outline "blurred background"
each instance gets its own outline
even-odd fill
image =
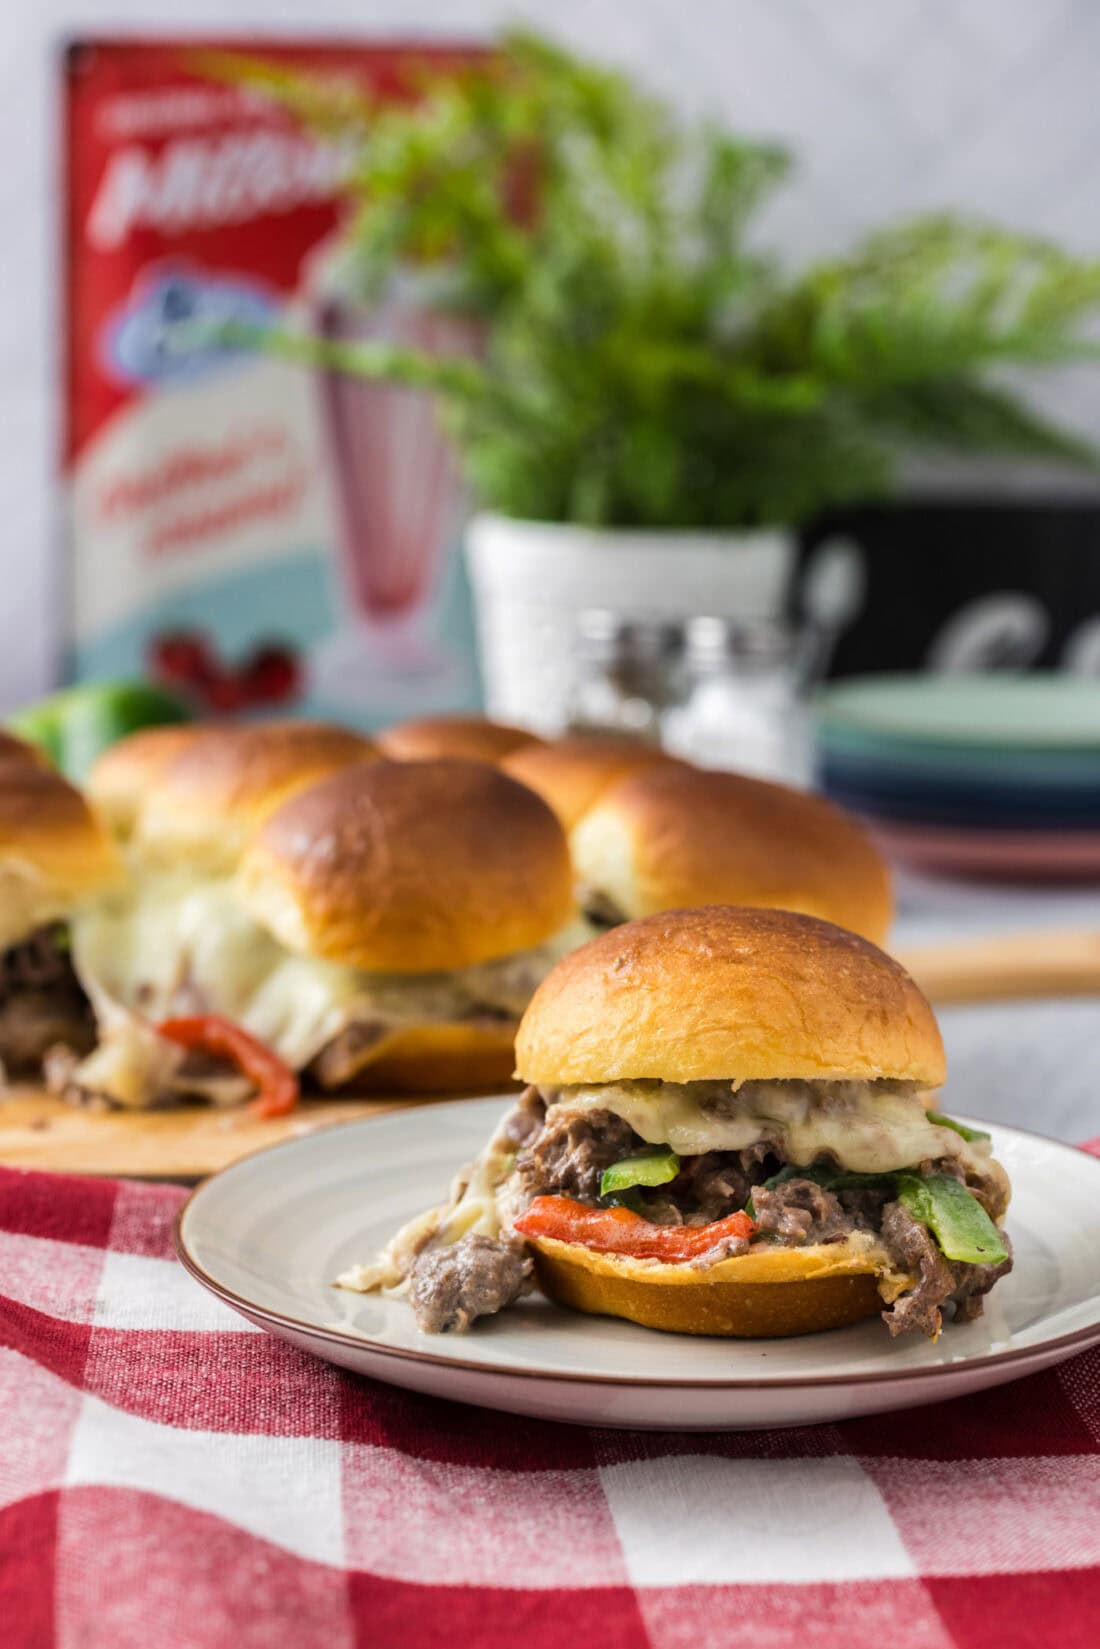
[[[150,720],[310,713],[370,728],[430,712],[479,708],[545,732],[609,732],[661,743],[695,761],[823,788],[870,823],[901,874],[900,945],[1021,931],[1088,932],[1100,925],[1100,361],[1100,217],[1094,161],[1100,13],[1088,0],[784,0],[525,0],[323,0],[308,9],[271,0],[19,2],[0,17],[6,242],[0,333],[0,708],[79,779],[104,743]],[[1052,1132],[1094,1132],[1087,1064],[1072,1053],[1096,1028],[1091,1000],[948,1011],[958,1105],[979,1079],[990,1114],[1011,1114],[1001,1088],[1058,1087]],[[1074,961],[1066,989],[1096,988]]]
[[[476,708],[547,731],[608,730],[659,741],[693,759],[825,788],[871,820],[898,861],[915,869],[1049,881],[1100,874],[1100,593],[1098,487],[1100,228],[1091,158],[1100,18],[1086,0],[901,0],[640,2],[635,6],[440,0],[288,7],[252,0],[175,11],[127,0],[111,9],[51,0],[8,10],[2,28],[8,250],[2,328],[0,708],[12,711],[63,685],[140,678],[191,715],[311,713],[371,726],[436,710]],[[160,712],[141,695],[111,712],[127,724]]]
[[[202,40],[244,35],[256,49],[277,38],[303,46],[326,33],[368,46],[423,41],[484,41],[498,25],[519,19],[604,62],[620,65],[685,113],[715,116],[734,131],[791,145],[798,164],[790,180],[763,204],[752,225],[752,241],[780,252],[791,267],[848,249],[866,229],[920,212],[955,208],[1054,238],[1070,252],[1095,254],[1098,229],[1090,154],[1096,119],[1092,78],[1100,20],[1086,0],[1054,0],[1040,8],[1018,0],[974,0],[964,8],[938,0],[901,0],[885,9],[871,0],[707,3],[639,0],[627,19],[616,4],[494,5],[485,0],[407,0],[400,5],[322,3],[308,12],[270,0],[234,0],[230,6],[192,3],[182,10],[124,0],[107,9],[64,0],[7,8],[4,20],[5,215],[10,226],[5,281],[0,488],[7,526],[0,640],[0,700],[11,706],[50,685],[57,671],[103,650],[107,616],[83,593],[73,600],[89,530],[62,519],[52,481],[53,458],[67,422],[60,372],[67,295],[59,266],[62,203],[75,184],[60,141],[67,39],[153,39],[171,29]],[[1046,540],[1002,523],[987,536],[967,529],[979,582],[1026,582],[1007,552],[1035,560]],[[1037,402],[1086,435],[1096,428],[1097,371],[1085,366],[1028,388]],[[219,255],[220,274],[237,259],[245,276],[263,277],[265,226],[258,217],[253,246],[245,234]],[[1059,475],[1026,481],[1045,496],[1095,496],[1088,477]],[[131,69],[134,94],[171,84],[171,69]],[[947,453],[919,479],[924,490],[946,488],[951,464]],[[460,600],[446,620],[459,653],[471,644]],[[130,127],[136,141],[155,151],[169,130],[156,122]],[[911,528],[926,561],[944,553],[940,532]],[[1089,543],[1083,521],[1052,535],[1058,545]],[[1025,485],[1023,477],[1000,474],[989,495],[1002,498]],[[464,675],[447,692],[468,701],[477,689]],[[331,538],[333,523],[309,520],[308,531]],[[127,296],[122,271],[111,297],[119,307]],[[872,656],[850,639],[853,663]],[[183,253],[193,255],[197,242],[181,234]],[[301,245],[317,230],[292,228]],[[177,132],[199,131],[182,115]],[[135,278],[149,247],[131,261]],[[91,267],[74,278],[94,283]]]

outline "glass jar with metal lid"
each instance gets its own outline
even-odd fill
[[[577,614],[573,646],[572,684],[567,701],[566,722],[567,732],[623,735],[660,743],[665,714],[685,701],[686,683],[683,667],[684,625],[666,620],[629,619],[603,609],[587,609]]]
[[[671,752],[706,766],[727,768],[798,785],[809,785],[812,775],[812,741],[804,691],[816,668],[816,640],[810,630],[755,620],[749,623],[700,615],[686,621],[683,675],[687,686],[681,704],[669,708],[663,723],[664,742]]]

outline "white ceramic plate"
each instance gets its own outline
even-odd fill
[[[666,1335],[615,1319],[580,1316],[535,1297],[457,1337],[422,1335],[406,1303],[336,1290],[331,1280],[354,1261],[368,1259],[404,1220],[441,1199],[455,1170],[480,1149],[509,1101],[487,1099],[418,1108],[318,1131],[242,1159],[197,1189],[181,1213],[177,1235],[179,1257],[197,1279],[257,1325],[320,1357],[395,1385],[478,1405],[572,1423],[668,1429],[737,1429],[821,1422],[926,1403],[992,1386],[1057,1363],[1100,1338],[1100,1162],[1065,1145],[1007,1128],[993,1128],[995,1152],[1011,1174],[1015,1193],[1007,1224],[1016,1246],[1017,1268],[991,1294],[983,1319],[947,1328],[936,1345],[916,1336],[893,1342],[878,1319],[847,1329],[783,1340],[747,1342]]]

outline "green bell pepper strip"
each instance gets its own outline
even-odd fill
[[[1009,1257],[995,1225],[983,1207],[961,1182],[948,1175],[936,1174],[924,1176],[899,1173],[897,1177],[897,1200],[916,1218],[929,1228],[947,1259],[978,1264],[998,1264]]]
[[[680,1170],[680,1159],[676,1153],[665,1147],[659,1148],[622,1159],[605,1170],[601,1175],[600,1186],[601,1199],[640,1186],[653,1187],[665,1184],[675,1179]]]
[[[98,756],[109,746],[127,734],[148,726],[184,722],[191,718],[187,709],[176,696],[156,685],[141,681],[94,682],[61,691],[13,715],[7,723],[13,732],[41,748],[53,764],[73,780],[82,781]]]
[[[929,1121],[938,1126],[947,1127],[961,1136],[966,1142],[971,1143],[978,1140],[991,1140],[990,1132],[978,1129],[973,1129],[943,1114],[929,1110],[926,1114]]]

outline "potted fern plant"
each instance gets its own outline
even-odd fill
[[[327,369],[393,379],[436,395],[477,508],[467,533],[491,709],[537,721],[552,718],[570,607],[607,604],[621,611],[774,615],[781,609],[797,526],[830,507],[890,492],[901,456],[915,448],[1035,456],[1091,467],[1097,455],[1084,440],[1043,420],[997,379],[998,370],[1076,361],[1094,349],[1085,332],[1100,303],[1100,265],[1073,259],[1053,245],[984,224],[937,216],[878,231],[848,253],[790,275],[757,249],[748,234],[754,213],[789,172],[786,152],[706,125],[687,127],[626,77],[528,35],[507,35],[496,55],[424,88],[418,102],[376,111],[238,62],[233,69],[354,145],[353,183],[361,202],[346,231],[341,257],[364,296],[380,294],[411,269],[430,273],[436,300],[475,319],[481,346],[461,359],[390,344],[270,334],[233,340],[288,352]]]

